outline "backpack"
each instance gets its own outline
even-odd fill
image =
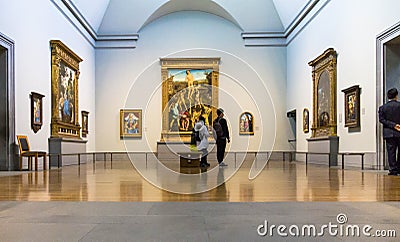
[[[197,145],[196,144],[197,140],[198,141],[200,142],[201,140],[199,135],[199,131],[195,131],[195,129],[193,128],[191,136],[191,144]]]
[[[213,122],[213,135],[215,140],[224,136],[224,133],[221,125],[219,121],[219,119],[218,119]]]

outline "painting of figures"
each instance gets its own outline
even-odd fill
[[[142,110],[140,109],[121,109],[120,112],[120,136],[121,138],[128,137],[141,137],[142,135]]]
[[[75,76],[75,71],[69,67],[63,62],[61,60],[60,64],[59,75],[59,98],[58,102],[59,118],[62,122],[69,123],[74,123],[74,116],[75,112],[74,107],[75,88],[74,84]]]
[[[212,69],[169,69],[168,72],[168,107],[168,131],[173,132],[187,132],[192,130],[196,121],[197,121],[200,116],[204,116],[207,125],[211,124],[212,120],[211,112],[212,108]]]
[[[248,112],[245,112],[241,114],[239,120],[239,134],[242,135],[254,135],[254,118],[252,114]]]

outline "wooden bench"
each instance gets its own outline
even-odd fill
[[[23,135],[18,135],[17,138],[19,146],[20,155],[19,160],[19,167],[21,171],[22,169],[23,157],[27,157],[28,159],[28,170],[32,170],[32,158],[35,158],[35,170],[38,170],[38,158],[41,157],[43,158],[43,169],[46,170],[47,168],[47,163],[46,159],[47,153],[43,151],[31,151],[30,148],[29,142],[27,136]]]
[[[202,152],[197,152],[194,151],[190,152],[184,152],[178,153],[178,154],[180,158],[180,167],[199,167],[200,165],[200,161],[202,154]]]

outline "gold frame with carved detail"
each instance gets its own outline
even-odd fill
[[[51,103],[52,107],[51,128],[51,138],[62,137],[80,139],[80,128],[78,112],[79,108],[78,103],[78,81],[80,72],[79,71],[79,63],[83,60],[59,40],[50,40],[51,54],[51,86],[52,98]],[[60,110],[60,103],[66,94],[60,93],[60,85],[62,85],[61,68],[63,67],[67,69],[74,75],[70,79],[71,84],[68,88],[68,93],[71,96],[70,101],[63,102],[71,106],[68,108],[69,116],[68,122],[60,117],[63,110]]]
[[[172,80],[168,77],[169,70],[174,69],[200,70],[205,69],[212,69],[211,80],[211,108],[212,120],[216,119],[216,110],[218,107],[218,98],[219,76],[219,70],[220,58],[160,58],[161,67],[162,89],[162,126],[161,141],[189,141],[191,132],[175,132],[169,130],[169,113],[165,111],[168,107],[169,99],[169,94],[173,92],[172,88],[173,88]]]
[[[337,96],[336,92],[337,86],[337,52],[333,48],[329,48],[322,54],[312,61],[308,63],[312,68],[313,92],[313,122],[311,130],[312,130],[312,137],[320,137],[337,136]],[[322,120],[318,111],[320,103],[318,99],[318,92],[319,82],[322,75],[328,75],[329,81],[329,89],[328,96],[327,100],[329,108],[325,113],[326,121]]]

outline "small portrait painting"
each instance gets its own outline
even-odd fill
[[[360,89],[358,85],[345,89],[341,91],[344,92],[345,97],[344,95],[345,116],[344,114],[345,122],[345,127],[352,127],[350,128],[359,127],[360,125]]]
[[[82,137],[86,137],[89,132],[88,131],[88,116],[89,112],[85,111],[81,111],[82,117]]]
[[[142,110],[136,109],[122,109],[124,110],[120,110],[120,137],[141,137],[142,135]]]
[[[241,114],[239,120],[239,134],[242,135],[254,135],[254,118],[252,114],[248,112],[245,112]]]
[[[42,97],[43,99],[44,95],[38,93],[32,92],[30,96],[31,98],[31,124],[32,130],[36,133],[41,127],[43,123],[43,112]]]
[[[306,108],[304,108],[303,113],[303,131],[304,133],[308,133],[309,131],[309,110]]]

